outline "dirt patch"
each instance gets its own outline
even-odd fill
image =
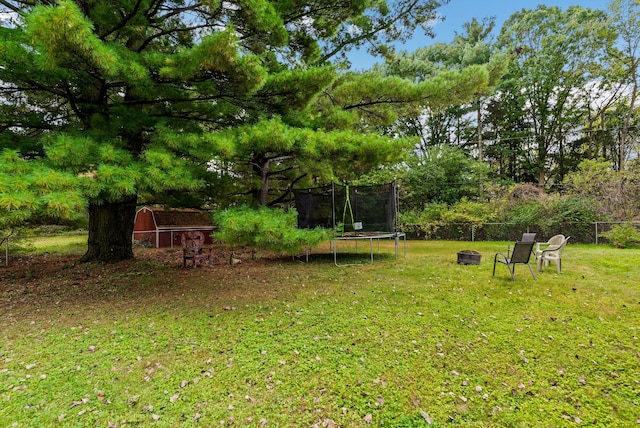
[[[231,286],[238,283],[238,278],[257,278],[264,277],[269,266],[280,258],[266,255],[254,260],[249,249],[232,251],[224,246],[212,250],[212,263],[201,263],[194,267],[190,263],[183,268],[182,249],[135,249],[135,259],[112,264],[78,263],[79,256],[34,255],[14,258],[8,267],[0,266],[0,316],[9,313],[17,315],[55,307],[84,306],[112,300],[117,303],[127,299],[132,304],[143,299],[171,299],[192,291],[196,287],[209,284],[219,285],[219,291],[232,292]],[[162,287],[162,293],[158,293],[158,287]],[[229,262],[234,259],[234,266]]]

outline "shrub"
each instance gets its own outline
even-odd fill
[[[597,208],[594,200],[588,197],[568,196],[554,198],[541,218],[540,225],[542,231],[549,235],[560,233],[572,236],[573,240],[580,242],[584,240],[593,233],[592,228],[594,222],[601,220],[597,212]]]
[[[492,221],[494,220],[494,209],[492,205],[488,203],[484,203],[469,201],[464,197],[462,200],[454,204],[446,211],[442,213],[442,220],[448,223],[468,223],[479,224]]]
[[[441,203],[430,203],[423,210],[419,210],[404,212],[399,212],[398,221],[400,229],[413,237],[425,238],[431,235],[437,231],[441,223],[442,214],[448,210],[447,204]]]
[[[501,221],[511,223],[522,225],[526,225],[531,227],[535,227],[539,225],[541,221],[545,216],[545,206],[539,202],[533,201],[527,201],[529,202],[514,205],[509,209],[504,210],[501,215]]]
[[[640,232],[630,224],[626,223],[625,224],[615,225],[610,231],[602,233],[601,236],[605,237],[611,244],[619,248],[629,248],[634,246],[640,244]]]
[[[401,201],[403,205],[411,209],[420,209],[430,202],[441,202],[449,204],[455,203],[465,197],[471,199],[477,198],[483,194],[483,190],[480,184],[486,180],[489,172],[487,165],[472,158],[459,148],[444,145],[430,148],[428,153],[421,156],[414,156],[408,161],[406,175],[403,181],[406,193]]]
[[[297,213],[294,209],[287,212],[280,209],[273,209],[262,207],[256,209],[246,206],[231,208],[214,214],[214,220],[220,229],[214,234],[214,238],[231,246],[247,246],[257,250],[269,250],[285,254],[296,254],[309,247],[315,247],[328,237],[327,232],[321,229],[305,230],[297,228]]]
[[[579,170],[568,174],[564,181],[565,189],[571,195],[592,198],[596,203],[597,209],[602,215],[619,221],[623,221],[640,216],[640,210],[637,202],[640,197],[640,165],[637,160],[629,162],[626,168],[617,171],[611,162],[600,160],[585,160],[579,164]]]

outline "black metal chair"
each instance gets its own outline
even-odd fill
[[[536,240],[536,233],[523,233],[521,240],[521,242],[535,242]]]
[[[534,280],[537,279],[530,264],[530,259],[534,248],[535,242],[527,242],[517,241],[512,249],[508,248],[507,254],[501,253],[496,253],[494,260],[493,275],[495,276],[496,263],[500,263],[505,264],[508,268],[512,278],[515,282],[514,270],[516,264],[526,264],[529,268]]]

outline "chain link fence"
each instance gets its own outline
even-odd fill
[[[433,223],[427,224],[415,224],[403,225],[403,230],[409,239],[443,240],[462,241],[515,241],[521,238],[523,233],[536,233],[537,241],[545,241],[554,235],[559,234],[570,236],[572,243],[597,244],[606,244],[610,242],[601,234],[611,230],[616,224],[628,224],[640,230],[640,222],[608,222],[578,223],[566,222],[544,231],[537,227],[531,227],[523,224],[511,223],[486,223],[474,224],[468,223],[446,224]]]
[[[609,222],[577,223],[567,222],[548,230],[542,230],[538,228],[516,223],[490,223],[472,224],[468,223],[448,224],[431,223],[427,224],[404,224],[402,228],[408,239],[466,241],[515,241],[521,238],[523,233],[536,233],[537,241],[546,241],[552,236],[560,233],[571,238],[571,243],[598,244],[608,244],[608,241],[602,234],[612,229],[617,224],[627,224],[631,225],[640,231],[640,222]],[[11,257],[12,242],[48,237],[62,236],[66,237],[73,236],[86,236],[86,232],[81,232],[61,235],[49,234],[22,236],[9,235],[0,237],[0,245],[4,260],[0,264],[8,265]]]

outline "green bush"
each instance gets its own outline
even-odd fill
[[[570,197],[561,197],[553,200],[549,207],[549,222],[559,224],[568,222],[577,223],[592,223],[601,219],[597,212],[597,208],[594,200],[588,197],[568,196]]]
[[[436,147],[431,147],[428,154],[425,153],[421,156],[412,156],[407,163],[408,167],[402,182],[404,192],[400,203],[410,209],[419,209],[431,202],[440,202],[448,204],[453,204],[464,198],[474,199],[479,197],[484,193],[480,183],[486,181],[489,171],[487,165],[472,158],[459,148],[444,145]]]
[[[530,201],[525,203],[517,204],[512,207],[503,210],[500,221],[505,222],[523,225],[527,225],[531,227],[538,226],[542,219],[544,219],[546,210],[542,203],[534,201]]]
[[[442,214],[448,210],[447,204],[443,203],[430,203],[422,210],[416,210],[404,212],[399,212],[398,219],[399,228],[413,237],[424,238],[431,235],[437,231],[441,223]]]
[[[611,244],[619,248],[629,248],[634,246],[640,244],[640,232],[630,224],[626,223],[625,224],[615,225],[610,231],[602,233],[601,236],[605,237]]]
[[[285,254],[296,254],[307,248],[316,246],[329,237],[327,232],[321,229],[305,230],[297,228],[297,213],[294,209],[287,212],[282,210],[263,207],[256,209],[246,206],[231,208],[214,214],[214,220],[220,229],[214,234],[214,238],[231,246],[246,246],[258,250],[269,250]]]
[[[484,203],[469,201],[464,197],[462,200],[454,204],[446,211],[442,213],[442,220],[447,223],[466,223],[479,224],[492,221],[494,220],[494,209],[492,205],[488,203]]]
[[[412,211],[400,214],[399,219],[400,229],[414,237],[427,238],[437,236],[439,229],[453,226],[458,227],[461,225],[478,225],[488,222],[495,221],[494,206],[489,203],[474,202],[463,198],[462,200],[450,206],[445,203],[433,203],[426,206],[424,210],[420,211]]]

